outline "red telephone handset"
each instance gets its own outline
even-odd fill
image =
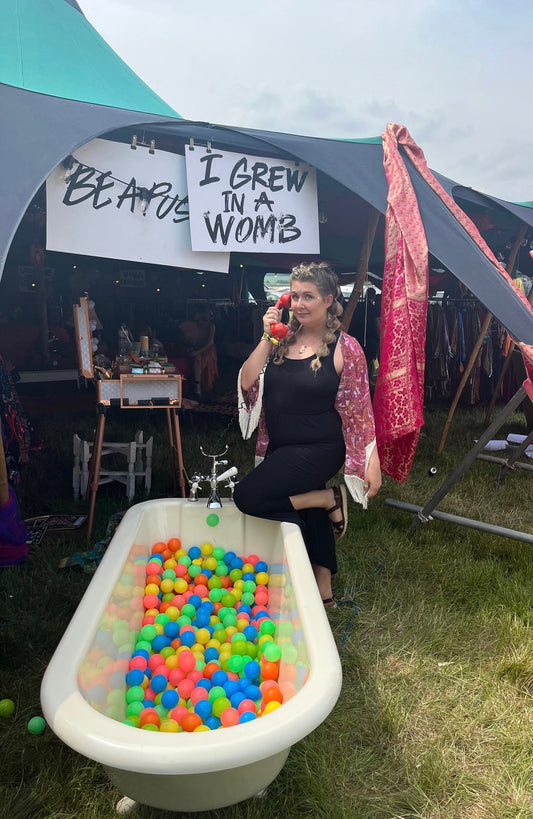
[[[273,337],[279,340],[286,337],[289,328],[281,322],[277,322],[270,325],[270,332]],[[291,303],[291,294],[287,292],[281,295],[275,306],[276,309],[290,309]]]

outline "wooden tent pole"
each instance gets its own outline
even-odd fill
[[[7,476],[7,470],[2,438],[2,425],[0,419],[0,509],[6,506],[9,500],[9,486]]]
[[[485,317],[480,333],[472,351],[454,399],[450,408],[446,422],[444,426],[437,452],[441,453],[443,449],[455,410],[474,364],[480,349],[493,317],[492,313],[488,312]],[[528,225],[523,222],[512,246],[506,268],[507,272],[511,275],[521,243],[528,229]]]
[[[371,206],[368,219],[367,233],[363,242],[357,267],[357,273],[356,280],[345,309],[341,325],[342,330],[347,331],[349,327],[356,307],[363,290],[363,286],[368,270],[368,266],[380,214],[380,212],[375,208]]]
[[[498,395],[499,391],[512,359],[512,354],[516,345],[514,341],[511,341],[507,355],[502,365],[499,376],[490,401],[484,423],[488,426]],[[529,303],[533,304],[533,288],[532,286],[528,298]]]

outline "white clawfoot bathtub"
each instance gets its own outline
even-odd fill
[[[138,802],[166,810],[189,812],[210,810],[236,803],[260,792],[270,784],[283,767],[292,745],[310,733],[327,717],[339,697],[342,680],[340,660],[299,529],[291,524],[270,522],[242,515],[229,500],[216,513],[219,521],[215,526],[205,503],[190,503],[179,498],[140,503],[127,511],[44,674],[41,691],[41,703],[48,725],[63,742],[83,755],[102,764],[114,785],[125,795]],[[125,724],[125,666],[130,658],[143,615],[144,570],[154,543],[178,536],[186,549],[207,541],[243,556],[256,554],[270,565],[270,616],[276,624],[275,639],[282,650],[280,673],[290,665],[296,693],[278,709],[246,724],[198,733],[163,733],[140,730]]]

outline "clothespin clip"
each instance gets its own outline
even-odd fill
[[[189,144],[189,150],[194,150],[194,138],[192,137],[190,137]]]
[[[150,144],[149,153],[153,155],[154,153],[155,155],[155,139],[151,139]]]
[[[135,150],[137,147],[137,135],[133,135],[132,138],[130,147]]]

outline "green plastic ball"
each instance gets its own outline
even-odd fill
[[[218,515],[213,513],[210,513],[206,518],[206,522],[208,526],[213,527],[217,526],[220,520]]]
[[[10,699],[4,699],[0,700],[0,717],[8,717],[12,715],[14,711],[15,707],[14,702]]]
[[[29,732],[34,735],[39,735],[43,733],[45,729],[46,723],[43,717],[39,716],[35,716],[30,719],[27,724],[27,728]]]

